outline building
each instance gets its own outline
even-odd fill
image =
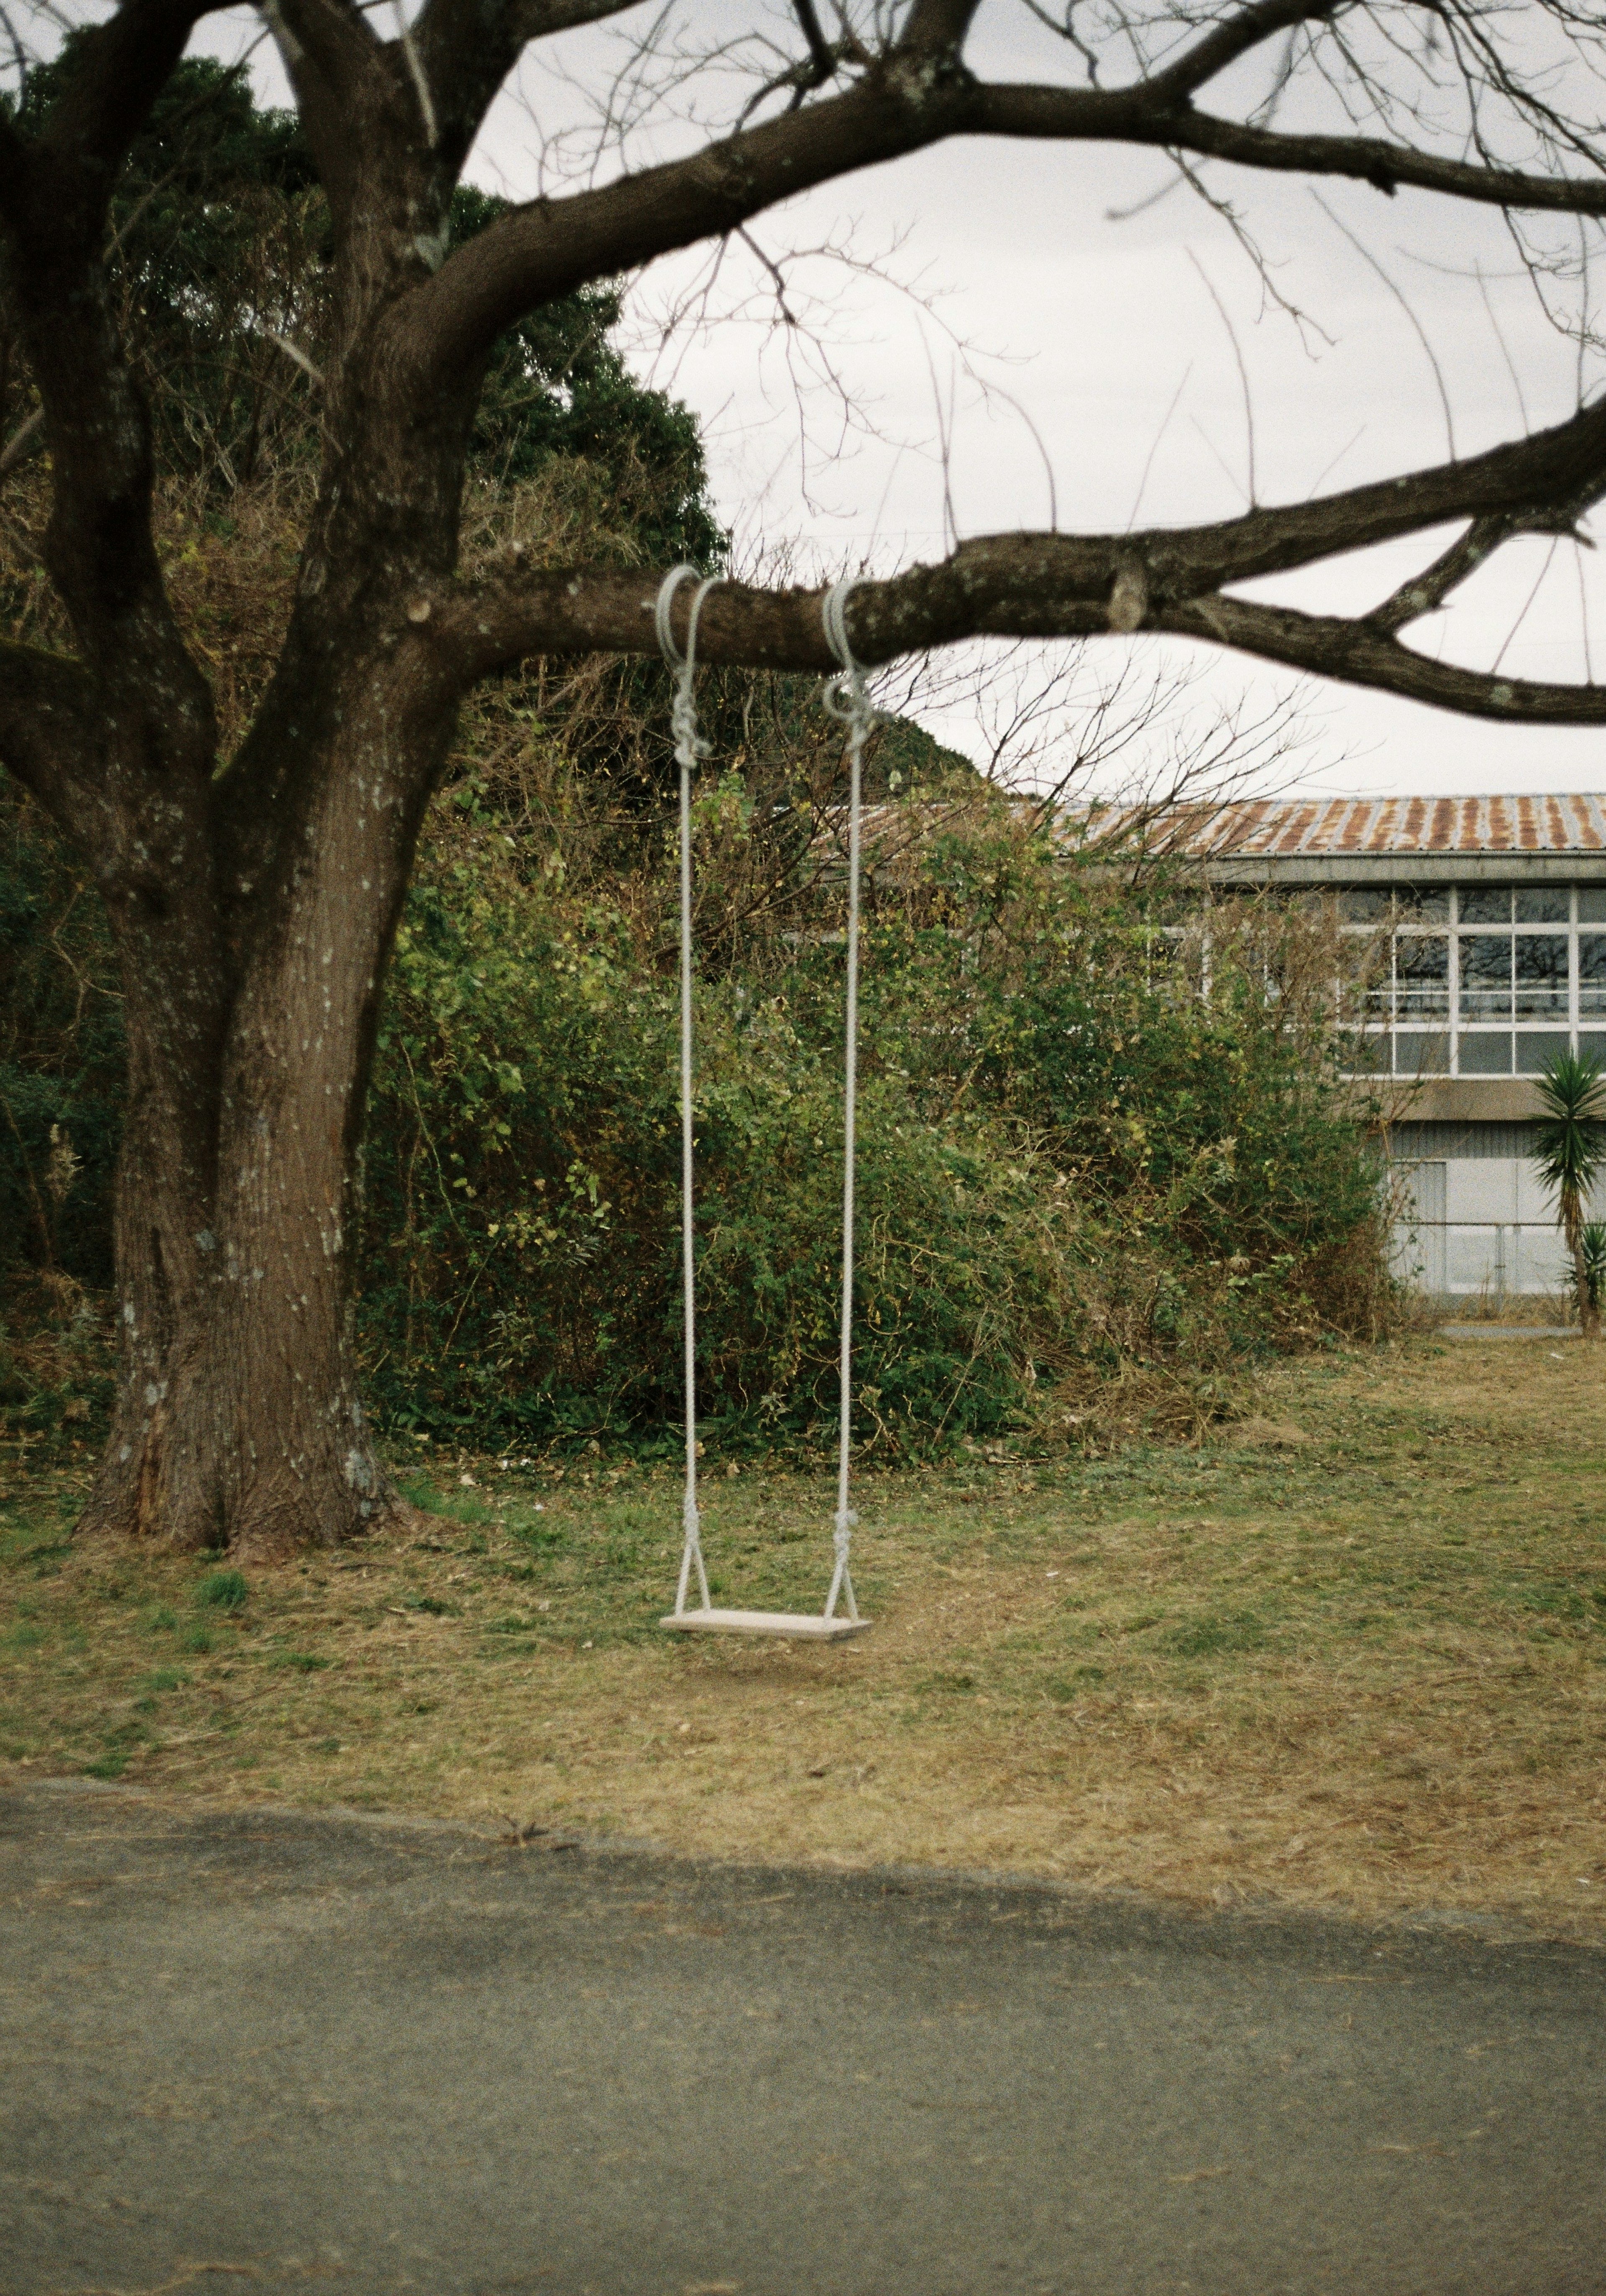
[[[1395,1178],[1399,1262],[1425,1292],[1451,1301],[1560,1292],[1566,1279],[1553,1205],[1533,1177],[1534,1078],[1558,1049],[1572,1048],[1606,1061],[1606,796],[1238,801],[1182,811],[1163,840],[1197,863],[1207,883],[1224,889],[1330,889],[1347,931],[1388,938],[1353,1040],[1355,1072],[1388,1116],[1383,1136]],[[1591,1210],[1606,1217],[1606,1191]]]

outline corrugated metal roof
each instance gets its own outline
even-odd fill
[[[1150,851],[1171,851],[1200,859],[1374,857],[1426,855],[1606,854],[1606,794],[1518,795],[1274,800],[1244,800],[1220,805],[1185,806],[1149,817],[1142,840]],[[1067,815],[1064,827],[1094,843],[1123,839],[1138,828],[1141,817],[1124,808]]]

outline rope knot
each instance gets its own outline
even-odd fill
[[[693,691],[698,619],[706,595],[723,578],[702,576],[696,566],[686,562],[671,570],[660,586],[655,606],[655,629],[664,660],[676,676],[676,689],[670,714],[677,763],[688,774],[711,755],[712,747],[698,730]],[[672,607],[678,590],[688,578],[697,582],[688,611],[686,651],[681,653],[672,631]]]
[[[689,772],[712,754],[712,742],[699,732],[695,704],[687,679],[688,672],[684,669],[671,706],[671,722],[675,742],[676,762]]]

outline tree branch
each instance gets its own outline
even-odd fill
[[[1165,105],[1185,102],[1193,93],[1279,31],[1290,30],[1305,22],[1326,21],[1336,12],[1341,0],[1257,0],[1202,36],[1172,63],[1149,77],[1141,85],[1149,100]]]
[[[1112,611],[1113,567],[1125,537],[1075,545],[1075,570],[1056,579],[1057,537],[1017,535],[966,544],[948,562],[856,589],[848,607],[854,652],[869,664],[972,637],[1080,638],[1119,633],[1127,627]],[[1144,628],[1224,646],[1321,676],[1504,723],[1606,724],[1606,685],[1532,683],[1429,660],[1369,620],[1318,616],[1214,594],[1166,603],[1145,615]],[[429,656],[443,689],[457,689],[530,654],[655,653],[655,578],[610,570],[569,570],[500,576],[449,599],[440,613],[414,614],[398,639]],[[732,582],[710,592],[698,619],[697,653],[705,663],[828,675],[838,666],[821,629],[821,590],[770,592]],[[1091,568],[1101,552],[1105,572],[1100,596]]]
[[[99,810],[103,803],[97,772],[101,752],[101,726],[92,679],[80,663],[65,657],[10,641],[0,641],[0,760],[57,823],[81,826],[84,809]]]
[[[1392,633],[1442,605],[1446,598],[1519,529],[1519,521],[1511,516],[1478,518],[1427,568],[1401,586],[1363,619],[1374,629]]]
[[[1209,525],[1119,535],[1005,534],[965,541],[946,562],[857,588],[849,608],[853,649],[869,664],[977,636],[1041,638],[1157,630],[1225,644],[1332,676],[1509,722],[1593,723],[1606,713],[1602,688],[1529,684],[1429,662],[1397,642],[1396,629],[1441,600],[1500,542],[1520,531],[1569,531],[1583,510],[1606,492],[1606,402],[1544,432],[1501,446],[1478,457]],[[530,653],[655,651],[653,578],[588,570],[528,574],[516,561],[487,578],[412,599],[397,641],[423,645],[446,685],[462,687]],[[1462,519],[1469,530],[1428,570],[1365,618],[1320,618],[1221,594],[1231,586],[1285,572]],[[819,622],[820,593],[721,583],[703,607],[697,641],[704,660],[781,670],[829,671],[833,660]]]
[[[1154,102],[1155,83],[1107,95],[1050,86],[987,85],[978,90],[976,131],[1028,140],[1081,140],[1109,135],[1129,142],[1223,160],[1260,170],[1337,176],[1369,184],[1390,196],[1402,184],[1507,209],[1606,216],[1606,182],[1565,176],[1547,176],[1445,158],[1375,137],[1284,133],[1231,121],[1196,111],[1190,104]],[[1128,118],[1100,126],[1097,111],[1101,104],[1127,106]]]
[[[226,4],[226,0],[125,0],[113,17],[84,36],[75,53],[73,71],[39,138],[39,152],[94,168],[105,193],[182,53],[196,22]]]
[[[384,50],[358,10],[347,0],[268,0],[263,12],[273,32],[294,93],[301,124],[338,226],[348,225],[366,138],[363,133],[376,79],[390,81],[383,64]]]
[[[129,753],[169,768],[180,756],[202,791],[209,782],[214,742],[211,695],[177,629],[151,533],[152,459],[147,413],[129,374],[109,299],[103,256],[111,192],[127,150],[182,53],[191,27],[208,9],[195,0],[128,0],[75,49],[65,83],[37,139],[7,131],[0,168],[10,299],[21,327],[52,460],[52,508],[43,554],[87,661],[94,666],[101,703]]]
[[[1606,725],[1606,685],[1540,683],[1506,677],[1429,660],[1369,620],[1320,617],[1225,596],[1198,599],[1159,615],[1154,626],[1174,634],[1204,639],[1322,676],[1427,703],[1459,714],[1509,724]]]
[[[44,409],[38,406],[23,420],[0,451],[0,477],[4,477],[38,451],[44,444]]]
[[[1258,168],[1345,176],[1391,192],[1402,183],[1501,207],[1606,216],[1606,182],[1487,167],[1415,151],[1374,137],[1288,135],[1215,119],[1194,111],[1185,91],[1279,29],[1330,12],[1298,0],[1265,0],[1218,28],[1153,80],[1113,91],[977,83],[963,63],[959,44],[973,8],[951,0],[921,0],[902,40],[846,91],[730,135],[685,158],[556,201],[539,201],[511,211],[458,251],[397,311],[398,351],[433,376],[469,363],[523,312],[597,277],[636,267],[673,250],[732,233],[767,207],[813,185],[963,134],[1062,141],[1118,141],[1231,160]]]
[[[558,201],[539,201],[510,211],[454,253],[433,279],[417,288],[394,313],[397,354],[427,381],[473,363],[506,327],[530,310],[594,279],[635,267],[672,250],[732,233],[762,209],[810,186],[919,149],[966,128],[975,115],[976,86],[951,47],[913,51],[902,42],[845,91],[726,137],[690,156]],[[915,12],[923,25],[935,9]]]
[[[413,45],[440,121],[441,158],[456,177],[486,115],[524,48],[533,41],[628,12],[639,0],[430,0],[412,29]]]

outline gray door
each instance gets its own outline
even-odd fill
[[[1404,1282],[1430,1295],[1442,1296],[1446,1289],[1445,1251],[1446,1166],[1443,1160],[1392,1163],[1389,1168],[1392,1236],[1392,1261],[1396,1274]]]

